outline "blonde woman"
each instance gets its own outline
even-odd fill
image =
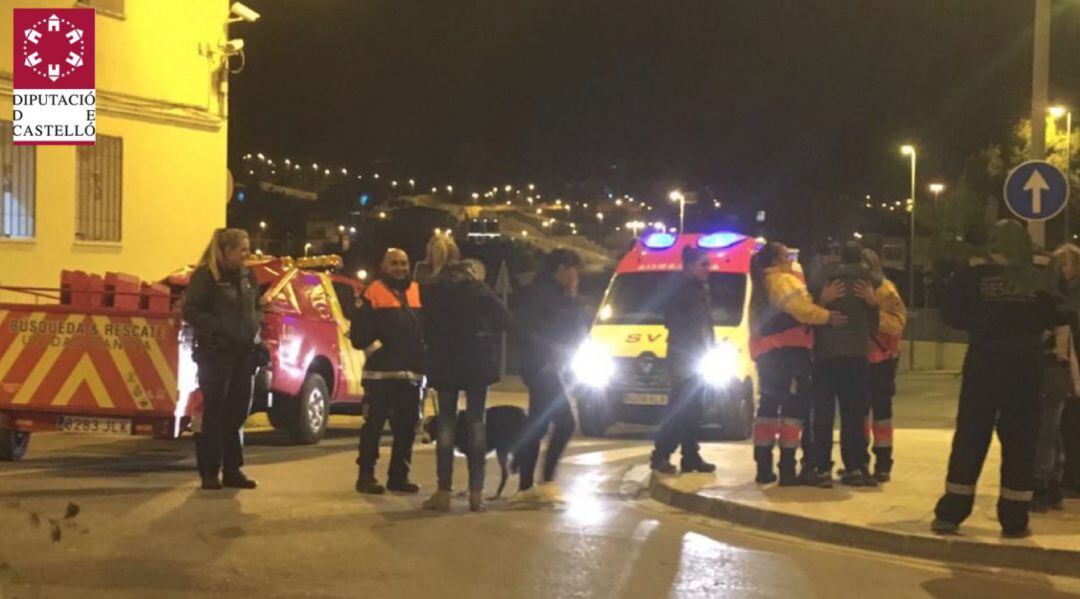
[[[204,403],[202,430],[196,437],[196,455],[203,490],[218,490],[224,487],[254,489],[258,484],[245,476],[241,470],[244,462],[242,428],[251,407],[253,377],[262,318],[257,281],[252,272],[243,265],[251,250],[247,232],[237,229],[217,229],[190,278],[183,309],[183,319],[194,329],[195,345],[193,357],[198,366],[198,380]]]
[[[429,240],[425,259],[416,263],[414,268],[413,279],[419,284],[425,284],[433,282],[445,266],[460,261],[461,257],[460,251],[452,236],[437,231]]]

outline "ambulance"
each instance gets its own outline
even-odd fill
[[[620,261],[606,291],[588,338],[572,358],[571,369],[574,380],[573,393],[583,434],[601,438],[613,423],[657,424],[664,414],[671,386],[665,360],[667,336],[663,313],[666,296],[676,285],[682,269],[681,254],[686,246],[703,249],[711,258],[709,281],[716,346],[700,358],[700,372],[705,391],[705,425],[718,425],[723,439],[738,440],[749,438],[753,425],[756,372],[748,350],[749,335],[750,261],[759,241],[733,232],[675,235],[664,231],[644,235]]]

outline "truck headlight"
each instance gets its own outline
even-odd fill
[[[615,372],[615,364],[614,359],[609,350],[598,342],[590,339],[585,341],[579,348],[573,357],[571,363],[571,369],[577,381],[591,387],[602,388],[609,383]]]
[[[728,342],[722,342],[706,352],[698,364],[698,373],[707,384],[718,387],[727,385],[738,378],[739,364],[739,351],[734,345]]]

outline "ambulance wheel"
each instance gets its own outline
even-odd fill
[[[752,434],[754,414],[753,384],[748,380],[743,386],[739,396],[732,401],[725,402],[721,408],[719,423],[721,427],[721,437],[725,440],[747,440]]]
[[[600,401],[583,398],[578,398],[577,402],[579,422],[582,434],[588,437],[601,438],[606,437],[606,432],[611,423],[611,419],[608,408]]]
[[[305,379],[298,396],[298,408],[296,425],[292,430],[292,436],[295,441],[302,444],[316,444],[324,437],[327,427],[330,410],[330,398],[328,388],[322,376],[315,373],[309,373]]]
[[[18,461],[22,460],[28,449],[30,438],[30,432],[17,431],[5,428],[0,428],[0,461]]]

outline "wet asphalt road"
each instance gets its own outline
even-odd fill
[[[414,479],[425,487],[420,496],[360,496],[353,491],[356,419],[337,419],[329,439],[318,446],[290,447],[273,431],[250,432],[247,473],[262,484],[257,491],[204,492],[197,489],[191,439],[172,441],[38,434],[26,462],[0,465],[0,597],[416,597],[560,598],[565,597],[1041,597],[1080,596],[1080,581],[900,559],[770,535],[680,513],[645,498],[641,484],[647,478],[643,465],[650,447],[643,429],[624,428],[607,440],[574,438],[559,477],[569,503],[562,507],[514,505],[497,500],[486,514],[469,513],[464,497],[457,497],[450,515],[421,511],[420,502],[434,488],[434,454],[430,446],[416,446]],[[465,488],[464,458],[457,457],[457,488]],[[489,459],[488,491],[497,484],[497,466]],[[79,513],[64,518],[71,504]]]

